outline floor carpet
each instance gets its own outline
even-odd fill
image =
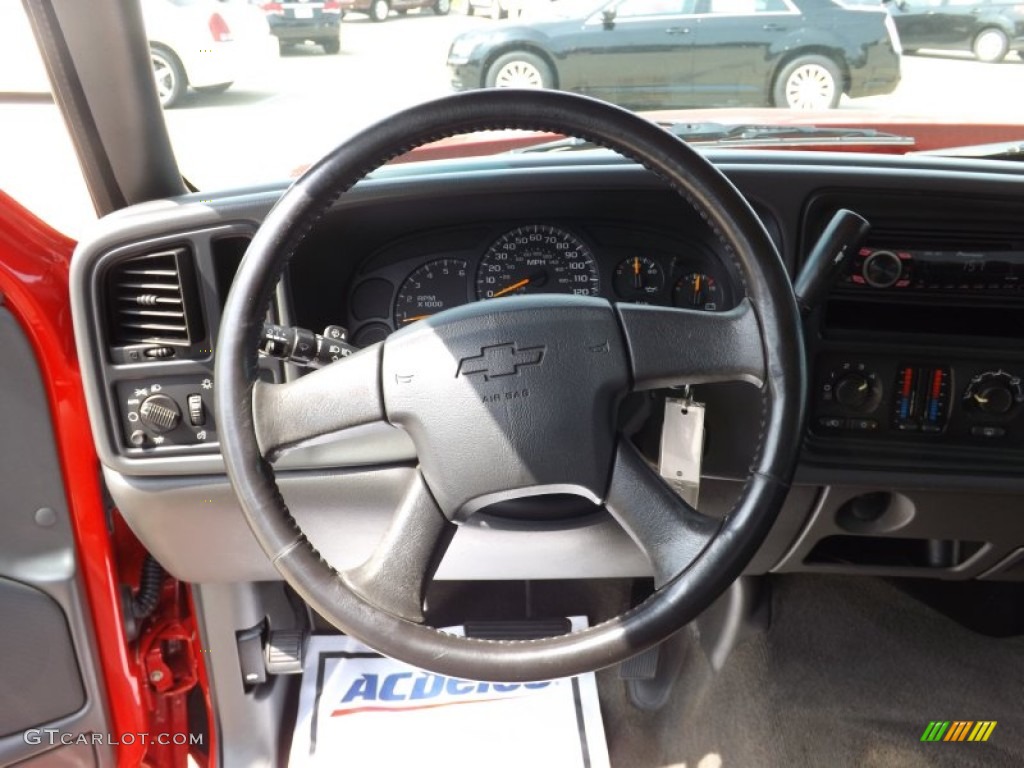
[[[713,672],[698,644],[693,625],[673,638],[680,671],[670,702],[656,712],[642,712],[630,704],[624,685],[612,669],[599,673],[603,712],[613,767],[685,766],[689,768],[751,768],[793,766],[880,768],[956,768],[1024,766],[1024,637],[995,639],[966,629],[881,579],[820,576],[771,576],[771,619],[768,631],[757,631],[740,643],[719,672]],[[998,721],[986,743],[920,742],[927,725],[932,720]]]

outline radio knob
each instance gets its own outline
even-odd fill
[[[892,251],[880,250],[872,253],[865,259],[862,269],[862,275],[867,284],[876,288],[888,288],[897,283],[902,275],[903,264],[898,255]]]
[[[180,409],[176,401],[166,395],[158,394],[147,397],[139,407],[139,416],[142,423],[154,431],[160,433],[169,432],[178,426],[181,419]]]
[[[867,404],[872,394],[872,385],[867,377],[859,373],[850,373],[845,375],[836,382],[834,392],[836,402],[841,406],[852,409],[860,409]]]

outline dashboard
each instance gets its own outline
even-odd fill
[[[359,348],[380,340],[393,330],[467,302],[534,293],[557,293],[603,297],[616,301],[720,311],[736,306],[735,280],[722,259],[717,241],[692,232],[640,226],[629,221],[547,220],[516,220],[419,232],[383,246],[366,261],[350,292],[347,317],[353,341]]]
[[[745,195],[794,277],[833,213],[847,207],[870,220],[872,232],[804,324],[810,390],[795,486],[749,571],[811,571],[947,578],[1024,579],[1024,321],[1024,183],[1015,164],[820,153],[717,151],[707,155]],[[736,306],[745,290],[719,240],[691,206],[642,169],[602,151],[447,161],[385,168],[341,198],[297,250],[268,310],[268,321],[317,332],[343,326],[349,342],[361,348],[450,307],[522,293],[559,292],[715,312]],[[79,246],[72,265],[73,311],[90,412],[107,486],[126,519],[148,548],[180,579],[211,582],[278,578],[244,523],[222,468],[211,389],[221,308],[247,243],[284,188],[271,186],[137,206],[106,219]],[[359,562],[382,533],[416,458],[411,441],[398,429],[385,426],[291,452],[275,465],[283,492],[300,524],[338,568]],[[599,512],[541,521],[492,519],[462,526],[437,575],[442,580],[643,576],[649,567],[627,536]],[[693,396],[707,407],[700,508],[712,515],[727,515],[750,463],[761,398],[754,385],[738,382],[693,387]],[[667,391],[626,400],[619,426],[651,460],[656,462]],[[260,376],[271,381],[295,379],[302,369],[265,357]],[[157,306],[169,295],[180,307]]]

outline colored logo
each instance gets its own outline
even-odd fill
[[[545,348],[541,346],[519,349],[512,343],[483,347],[479,355],[463,358],[460,362],[456,376],[468,376],[483,373],[485,381],[493,378],[519,374],[519,368],[541,364]]]
[[[956,742],[981,742],[988,741],[998,721],[931,721],[925,729],[920,739],[923,742],[935,742],[939,741]]]
[[[338,707],[331,712],[331,718],[365,712],[390,712],[429,709],[467,703],[482,703],[518,697],[532,690],[545,688],[551,685],[550,681],[520,684],[516,683],[509,684],[477,682],[445,677],[427,672],[395,672],[384,676],[366,672],[350,684]]]

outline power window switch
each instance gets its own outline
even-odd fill
[[[203,426],[206,422],[206,416],[205,409],[201,394],[190,394],[187,399],[188,410],[190,421],[193,426]]]

